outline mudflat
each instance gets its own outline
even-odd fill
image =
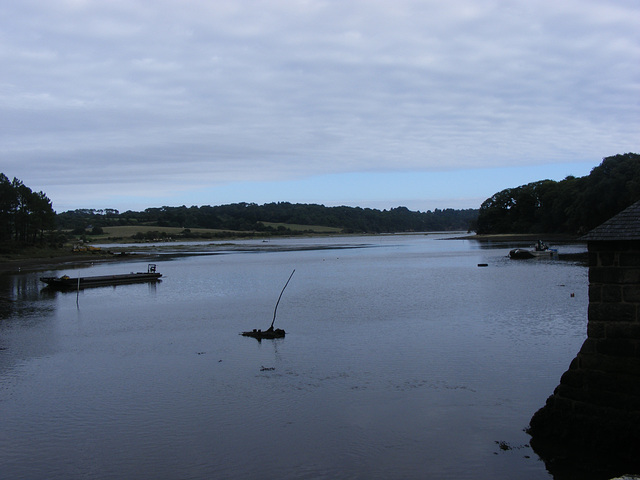
[[[134,258],[142,258],[146,255],[104,252],[71,252],[63,250],[57,251],[47,251],[38,252],[34,251],[25,253],[0,256],[0,273],[4,273],[45,270],[55,266],[105,262],[111,262],[127,260]]]

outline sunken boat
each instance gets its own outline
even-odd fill
[[[242,332],[241,335],[244,336],[255,338],[259,340],[268,339],[285,338],[285,330],[277,328],[278,329],[271,327],[266,330],[254,329],[251,331]]]
[[[127,274],[106,275],[86,277],[70,277],[66,275],[59,277],[41,277],[40,280],[46,284],[50,288],[58,290],[68,290],[81,289],[93,287],[110,286],[146,282],[157,282],[163,274],[156,272],[156,264],[149,264],[146,272],[134,272]]]
[[[277,328],[274,329],[274,324],[276,317],[277,308],[280,301],[284,292],[292,277],[295,272],[295,268],[289,277],[282,290],[279,296],[274,309],[273,319],[270,326],[267,330],[255,329],[249,331],[241,332],[241,336],[251,337],[257,339],[259,342],[263,339],[268,339],[285,338],[285,330]]]

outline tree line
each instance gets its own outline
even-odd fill
[[[149,208],[142,211],[119,211],[115,209],[79,209],[55,214],[50,199],[42,192],[34,192],[15,177],[12,182],[0,172],[0,244],[34,245],[45,240],[45,232],[57,229],[82,234],[87,232],[100,233],[102,227],[124,225],[154,225],[160,227],[178,227],[186,230],[200,228],[232,232],[260,232],[266,234],[292,234],[286,225],[308,225],[311,232],[314,226],[333,227],[345,233],[383,233],[431,231],[475,230],[479,234],[502,233],[553,233],[582,234],[594,228],[640,199],[640,156],[634,152],[607,157],[585,177],[570,176],[561,181],[543,180],[498,192],[483,202],[479,209],[454,210],[450,209],[419,212],[400,207],[384,210],[346,206],[328,207],[316,204],[297,204],[281,202],[258,205],[254,203],[239,203],[216,206],[187,206]]]
[[[457,210],[449,209],[421,212],[411,211],[405,207],[399,207],[388,210],[341,206],[337,207],[328,207],[316,204],[295,204],[287,202],[279,202],[260,205],[253,203],[239,203],[216,206],[187,206],[149,208],[142,211],[130,211],[120,212],[114,209],[97,210],[91,209],[80,209],[61,213],[57,215],[58,228],[79,231],[89,228],[93,229],[119,225],[154,225],[162,227],[199,228],[241,232],[292,233],[284,224],[307,225],[311,231],[313,226],[333,227],[345,233],[387,233],[417,231],[443,231],[466,230],[476,221],[478,209]],[[278,228],[269,224],[281,224]]]
[[[640,155],[633,153],[626,153],[604,158],[601,164],[593,169],[588,176],[582,177],[567,176],[563,181],[543,180],[498,192],[483,202],[480,208],[475,230],[479,234],[504,233],[550,233],[583,234],[601,224],[635,202],[640,201]]]
[[[33,245],[45,242],[45,232],[55,229],[56,223],[56,216],[51,202],[43,192],[34,192],[21,181],[16,178],[10,181],[6,175],[0,172],[0,245]]]

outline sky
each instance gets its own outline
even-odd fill
[[[357,206],[384,209],[401,206],[420,211],[447,208],[477,208],[497,191],[544,179],[561,180],[567,176],[585,176],[607,156],[640,150],[640,2],[633,0],[0,0],[0,172],[48,195],[58,212],[80,208],[139,210],[151,207],[283,202]]]

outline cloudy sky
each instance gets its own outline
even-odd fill
[[[608,155],[640,151],[640,2],[633,0],[0,0],[0,172],[48,195],[58,212],[78,208],[109,208],[141,210],[147,207],[281,201],[384,208],[400,206],[423,211],[439,208],[477,208],[483,200],[499,190],[547,178],[560,180],[569,175],[584,176]]]

